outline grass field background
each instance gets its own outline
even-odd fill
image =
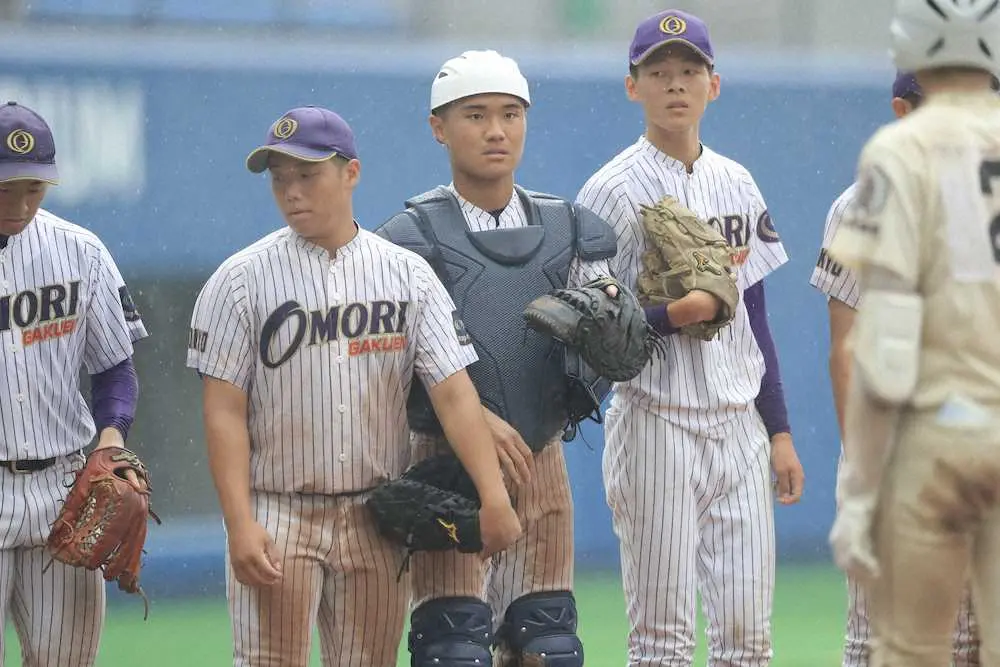
[[[131,598],[110,605],[98,662],[98,667],[183,667],[224,666],[231,663],[231,642],[226,605],[224,599],[153,600],[149,622],[143,622],[141,600]],[[773,622],[775,655],[773,667],[835,667],[839,665],[845,603],[845,588],[840,574],[829,566],[782,566],[778,572]],[[580,575],[577,588],[581,635],[585,645],[587,667],[619,667],[625,663],[625,635],[627,630],[622,589],[617,573]],[[19,648],[13,628],[7,626],[6,666],[21,667]],[[695,665],[704,665],[706,653],[702,634]],[[404,645],[397,664],[401,667],[409,665]],[[312,667],[319,667],[318,647],[314,641]]]

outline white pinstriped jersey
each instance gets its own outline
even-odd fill
[[[447,186],[457,199],[471,232],[476,232],[500,228],[516,228],[526,226],[528,222],[527,216],[520,198],[514,191],[510,201],[496,217],[491,213],[464,199],[457,191],[452,183]],[[567,287],[576,287],[610,274],[607,260],[591,261],[581,261],[578,257],[574,257],[571,262],[567,282]]]
[[[32,222],[19,234],[9,237],[6,248],[0,250],[0,373],[4,384],[0,397],[0,460],[39,459],[65,455],[85,447],[95,435],[95,424],[90,410],[80,392],[79,375],[82,366],[91,374],[103,372],[133,356],[133,342],[148,336],[110,252],[96,235],[41,208]]]
[[[787,261],[787,255],[772,224],[762,195],[746,168],[706,147],[688,174],[685,165],[661,152],[643,136],[606,164],[585,183],[577,200],[614,226],[618,240],[618,253],[610,262],[611,270],[623,282],[634,290],[646,244],[640,216],[640,204],[651,204],[669,194],[720,230],[736,251],[738,287],[742,290],[758,282]],[[764,360],[749,323],[746,308],[741,299],[732,324],[715,340],[706,342],[683,335],[669,336],[666,359],[655,358],[636,379],[615,387],[619,395],[682,426],[710,437],[721,436],[729,419],[745,411],[758,395],[764,371]]]
[[[408,429],[405,404],[414,373],[432,387],[477,359],[472,346],[459,344],[454,303],[425,260],[362,229],[334,256],[284,227],[229,258],[208,280],[195,304],[186,365],[242,388],[248,394],[252,488],[259,491],[334,494],[366,490],[387,477],[397,477],[409,462]]]
[[[855,200],[857,188],[856,184],[852,184],[837,198],[829,211],[824,228],[822,244],[818,259],[810,280],[810,284],[829,297],[840,301],[852,308],[856,309],[860,298],[860,289],[855,272],[829,257],[828,248],[841,224]]]

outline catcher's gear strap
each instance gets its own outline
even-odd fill
[[[527,594],[513,601],[508,607],[498,639],[519,657],[523,664],[539,664],[548,667],[582,667],[584,663],[583,645],[577,634],[577,610],[573,594],[568,591],[548,591]]]
[[[577,247],[577,253],[579,258],[584,261],[593,261],[609,259],[617,254],[617,240],[614,229],[604,220],[595,213],[580,205],[573,204],[574,217],[576,221]]]
[[[484,602],[474,597],[447,597],[429,600],[418,607],[411,614],[411,627],[408,637],[408,648],[412,656],[411,667],[465,667],[469,665],[481,665],[488,667],[492,662],[490,647],[493,642],[493,624],[491,608]]]
[[[870,390],[882,400],[892,403],[903,403],[911,397],[915,389],[918,375],[923,313],[924,306],[922,297],[916,293],[870,289],[864,292],[852,334],[855,359]]]
[[[441,261],[441,255],[439,247],[433,237],[433,232],[428,229],[421,217],[412,210],[408,209],[398,213],[381,225],[374,233],[379,236],[388,240],[395,244],[414,252],[426,260],[437,271]]]

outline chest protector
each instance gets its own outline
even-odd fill
[[[383,224],[375,233],[426,258],[456,303],[455,324],[460,340],[469,339],[480,359],[467,368],[484,404],[513,426],[533,451],[539,451],[568,425],[567,361],[564,347],[550,338],[526,327],[522,312],[532,299],[566,285],[570,264],[576,255],[586,262],[613,257],[618,247],[612,227],[588,210],[552,196],[515,188],[529,220],[525,227],[471,232],[456,197],[442,186],[406,201],[406,209]],[[410,428],[417,432],[444,435],[422,382],[413,382],[407,406]]]

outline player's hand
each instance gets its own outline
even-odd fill
[[[125,442],[123,437],[116,427],[107,427],[102,430],[99,436],[98,442],[94,450],[111,447],[125,448]],[[140,480],[133,470],[129,469],[125,471],[125,478],[137,491],[142,492],[149,491],[145,480]]]
[[[677,328],[708,321],[715,320],[722,304],[721,300],[713,294],[702,290],[696,289],[689,292],[681,298],[667,305],[668,318],[671,324]]]
[[[843,500],[838,508],[836,518],[829,537],[835,562],[839,568],[852,579],[861,583],[869,582],[879,576],[879,567],[874,551],[872,535],[872,529],[875,504],[874,500],[866,498],[849,498]]]
[[[503,471],[519,486],[530,483],[534,462],[534,457],[531,451],[517,430],[490,410],[484,407],[483,409],[486,422],[492,434],[498,457]]]
[[[511,546],[522,535],[522,528],[519,520],[508,498],[503,500],[482,505],[479,515],[481,538],[483,544],[482,557],[487,558]]]
[[[779,503],[789,505],[797,503],[801,498],[804,488],[804,472],[795,450],[791,435],[787,433],[777,433],[771,439],[771,464],[774,476],[774,486],[777,497]]]
[[[273,585],[283,579],[282,566],[275,543],[265,528],[255,521],[250,521],[236,528],[230,528],[228,533],[229,553],[235,576],[243,584],[256,587]]]

